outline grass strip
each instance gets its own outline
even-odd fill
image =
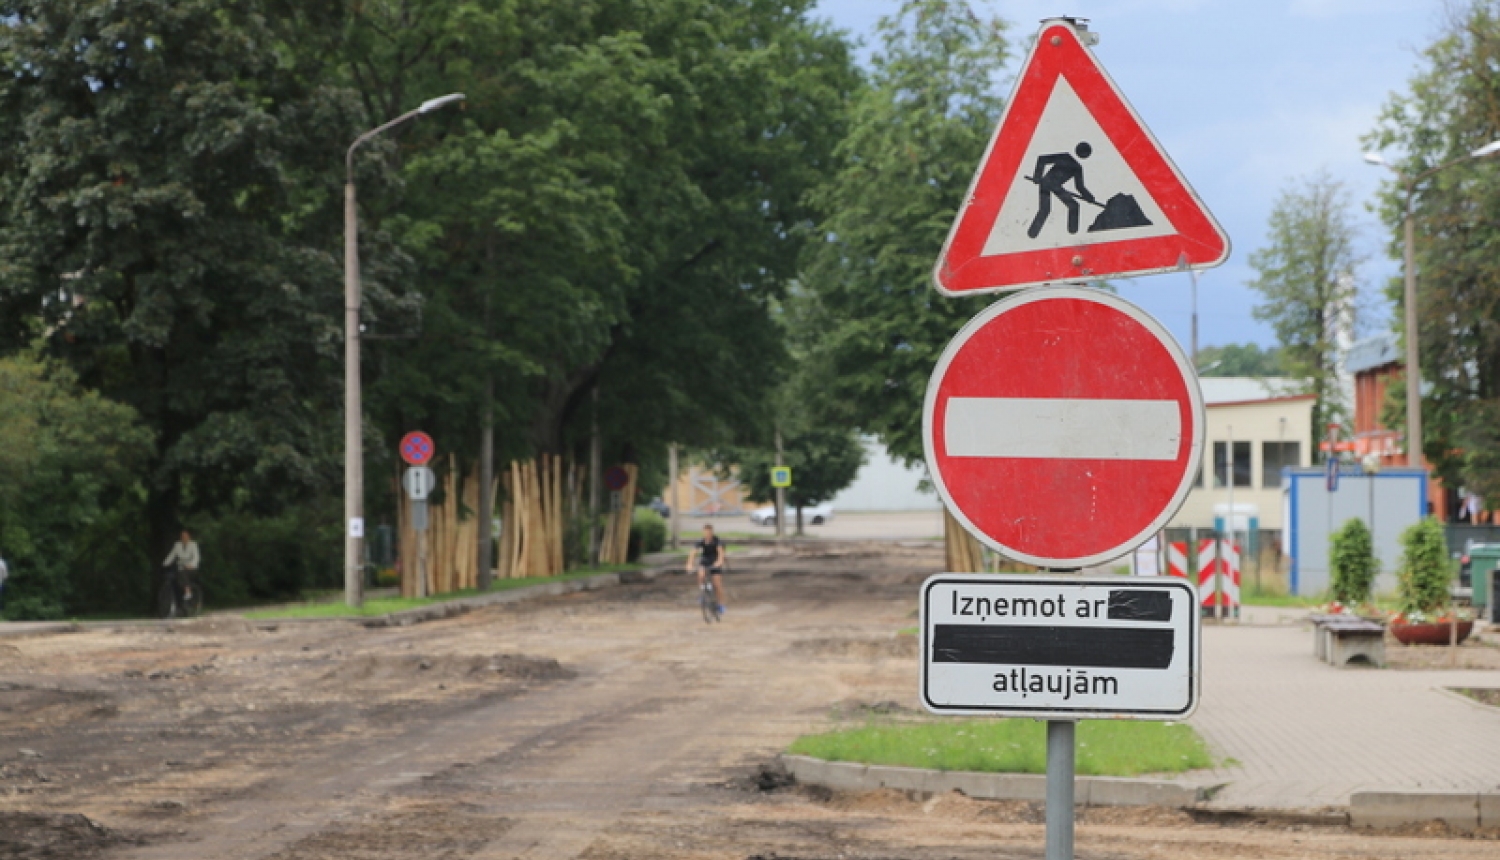
[[[380,598],[369,600],[359,607],[350,607],[341,602],[303,603],[243,612],[243,617],[254,620],[303,618],[373,617],[459,599],[563,580],[579,579],[603,573],[642,569],[641,564],[628,564],[568,572],[554,577],[538,577],[494,580],[488,592],[470,589],[421,598]]]
[[[937,723],[871,723],[862,727],[801,737],[790,746],[790,752],[826,760],[959,771],[1010,773],[1045,773],[1045,724],[1034,720],[1004,719],[1000,720],[956,720]],[[1077,731],[1076,771],[1081,775],[1130,777],[1151,773],[1175,773],[1214,766],[1203,740],[1186,724],[1119,721],[1080,721]]]

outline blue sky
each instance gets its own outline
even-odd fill
[[[1367,332],[1386,329],[1391,311],[1377,295],[1384,281],[1400,272],[1387,253],[1389,237],[1368,207],[1387,171],[1364,163],[1359,138],[1374,126],[1380,110],[1393,92],[1402,92],[1420,64],[1420,52],[1440,32],[1446,14],[1443,0],[1071,0],[1067,3],[1009,0],[987,4],[976,0],[1012,24],[1010,35],[1017,54],[1043,18],[1064,15],[1087,18],[1102,40],[1093,50],[1133,106],[1232,238],[1233,251],[1227,264],[1201,274],[1198,290],[1201,346],[1246,342],[1275,345],[1273,331],[1250,317],[1258,296],[1245,285],[1253,276],[1248,256],[1264,243],[1267,220],[1280,189],[1323,168],[1351,189],[1367,261],[1360,277],[1371,307],[1363,326]],[[1191,321],[1189,276],[1180,274],[1118,281],[1121,294],[1157,317],[1187,346]],[[819,0],[816,13],[864,40],[868,57],[878,19],[899,9],[899,0]]]

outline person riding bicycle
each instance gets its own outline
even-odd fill
[[[695,544],[688,560],[686,570],[691,571],[696,568],[699,588],[703,588],[706,578],[711,575],[718,601],[717,609],[720,614],[724,614],[726,597],[722,577],[727,565],[727,549],[723,542],[716,536],[712,525],[706,524],[703,528],[703,538]]]
[[[184,529],[163,563],[164,567],[168,568],[174,595],[179,606],[188,606],[193,596],[193,590],[200,561],[200,553],[198,545],[192,538],[188,530]]]

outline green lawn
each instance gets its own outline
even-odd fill
[[[788,751],[827,760],[959,771],[1045,773],[1045,724],[1034,720],[1004,719],[1000,720],[954,720],[937,723],[883,723],[799,738]],[[1214,766],[1203,740],[1186,724],[1118,721],[1083,721],[1078,724],[1076,766],[1079,775],[1132,776],[1149,773],[1171,773]]]
[[[1247,592],[1241,595],[1243,605],[1291,608],[1314,607],[1327,602],[1320,599],[1300,596],[1266,593],[1251,593]]]
[[[403,598],[397,597],[368,600],[360,608],[352,608],[340,602],[305,603],[243,612],[243,616],[248,619],[316,618],[333,617],[364,617],[377,616],[482,594],[477,590],[463,590],[425,598]],[[556,577],[542,578],[497,579],[492,584],[490,592],[502,591],[554,581],[576,579],[596,575],[600,573],[642,569],[639,563],[573,571]]]

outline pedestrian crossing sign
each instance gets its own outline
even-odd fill
[[[1080,37],[1080,24],[1066,18],[1045,21],[954,223],[934,272],[935,287],[943,294],[956,296],[1044,285],[1212,268],[1228,259],[1230,241]]]
[[[770,471],[771,477],[771,485],[775,488],[786,488],[792,486],[791,467],[787,466],[773,466]]]

